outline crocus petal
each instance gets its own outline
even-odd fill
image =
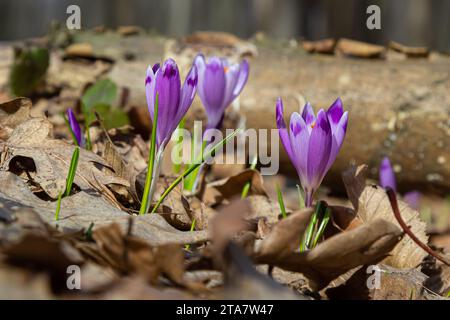
[[[148,66],[146,74],[145,83],[145,88],[146,94],[147,104],[152,121],[153,121],[154,111],[154,90],[156,82],[155,80],[156,76],[156,74],[159,68],[159,64],[155,64],[152,68],[152,66]],[[157,66],[156,68],[154,67]]]
[[[76,118],[74,113],[73,113],[72,109],[69,108],[67,111],[67,114],[70,127],[76,139],[79,146],[83,146],[84,144],[82,133],[80,126]]]
[[[393,170],[392,166],[388,157],[384,157],[381,163],[379,171],[379,177],[380,185],[384,188],[391,188],[392,190],[396,191],[396,183],[395,174]]]
[[[160,64],[159,63],[155,63],[152,68],[153,73],[156,74],[156,73],[159,69],[160,68]]]
[[[327,116],[331,127],[334,132],[334,129],[338,124],[344,112],[343,110],[343,106],[342,102],[340,98],[337,98],[335,102],[331,105],[327,111]]]
[[[224,68],[221,59],[216,57],[212,57],[206,67],[204,75],[203,91],[205,108],[208,115],[208,121],[212,123],[217,123],[221,115],[220,111],[223,104],[225,91],[226,81]]]
[[[296,169],[300,179],[302,185],[305,186],[307,183],[307,175],[306,177],[307,170],[308,148],[310,137],[310,135],[305,122],[299,113],[295,112],[291,115],[290,122],[290,129],[289,134],[291,149],[290,159],[292,163]]]
[[[309,140],[307,167],[307,175],[310,186],[313,190],[316,190],[320,184],[326,172],[326,168],[328,161],[332,145],[332,135],[330,125],[328,121],[326,113],[322,109],[318,112],[315,124],[311,132],[311,136]]]
[[[178,124],[186,113],[191,105],[194,99],[197,90],[198,80],[198,75],[197,68],[194,64],[186,77],[185,81],[181,90],[181,96],[180,105],[177,113],[175,117],[176,123],[172,130],[173,131],[175,130]]]
[[[224,111],[227,106],[233,101],[236,96],[235,94],[234,96],[234,91],[237,85],[239,77],[240,72],[240,68],[239,64],[233,64],[229,66],[227,61],[223,61],[225,73],[225,80],[226,82],[224,96],[224,100],[222,106],[221,106]]]
[[[248,79],[249,73],[249,66],[248,62],[245,59],[240,63],[239,68],[239,73],[236,85],[235,86],[233,92],[233,100],[240,94],[244,87]]]
[[[289,135],[284,118],[284,109],[282,100],[280,97],[277,99],[276,106],[276,122],[280,138],[285,150],[291,160],[293,157],[292,152]]]
[[[334,130],[332,126],[332,145],[329,158],[328,161],[326,171],[328,171],[334,162],[340,150],[344,140],[346,132],[348,119],[348,111],[346,111],[343,115],[338,123],[334,128]]]
[[[175,116],[178,112],[180,97],[180,78],[178,68],[174,60],[172,59],[167,59],[164,63],[161,69],[157,72],[156,76],[155,95],[158,94],[158,120],[157,135],[158,147],[166,143],[170,138],[172,133],[171,129],[177,120]]]
[[[309,102],[307,102],[304,106],[302,112],[301,111],[302,117],[307,125],[311,125],[316,119],[313,108]]]
[[[416,191],[412,191],[404,194],[403,199],[403,201],[407,203],[411,208],[415,210],[419,210],[420,208],[420,202],[422,195],[420,192]]]

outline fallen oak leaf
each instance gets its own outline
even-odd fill
[[[33,182],[37,183],[51,199],[56,199],[65,185],[65,180],[73,151],[75,147],[63,141],[49,138],[52,130],[52,126],[47,120],[40,118],[33,118],[17,126],[5,144],[4,157],[0,166],[0,171],[9,171],[18,172],[26,170],[32,178]],[[102,169],[107,168],[111,169],[103,159],[90,151],[80,149],[80,156],[74,183],[82,190],[89,190],[95,188],[97,181],[104,185],[113,184],[128,186],[128,182],[121,178],[114,175],[107,174]],[[32,159],[31,164],[25,159]]]
[[[129,214],[116,208],[99,196],[97,196],[81,191],[69,197],[63,198],[60,220],[55,223],[54,216],[56,203],[42,200],[33,194],[23,180],[17,176],[9,172],[0,172],[0,203],[6,206],[10,209],[24,207],[30,207],[34,209],[46,223],[53,225],[57,225],[62,228],[69,228],[75,230],[83,229],[87,230],[92,223],[94,223],[94,230],[101,226],[116,222],[126,231],[128,224]],[[133,235],[140,237],[152,245],[175,244],[199,243],[207,241],[209,237],[206,230],[189,232],[183,232],[176,229],[169,225],[164,218],[156,214],[149,214],[140,216],[132,216],[135,221],[133,231]]]
[[[280,245],[274,243],[271,246],[263,243],[271,238],[268,237],[255,245],[255,249],[254,258],[257,263],[264,264],[270,264],[289,271],[300,272],[304,274],[310,281],[310,285],[313,290],[319,290],[323,288],[332,280],[350,270],[358,266],[368,264],[374,264],[384,259],[400,240],[402,233],[400,229],[393,224],[382,219],[378,219],[360,226],[356,228],[336,235],[317,245],[314,249],[304,252],[293,252],[283,251],[281,255],[279,252]],[[306,218],[300,222],[306,225],[310,220]],[[283,232],[276,230],[278,225],[275,225],[272,232]],[[286,229],[283,225],[280,229]],[[284,239],[288,238],[284,235]],[[291,247],[295,247],[291,243]]]
[[[369,223],[374,220],[380,218],[393,223],[399,227],[400,226],[393,214],[390,202],[383,188],[373,185],[366,186],[366,179],[368,167],[365,165],[351,167],[342,174],[343,181],[349,198],[359,217],[363,223]],[[418,266],[427,254],[408,237],[404,237],[387,258],[384,263],[396,268],[414,268]],[[407,224],[411,226],[411,230],[421,242],[428,243],[428,237],[426,233],[426,225],[420,218],[419,212],[415,211],[402,201],[398,201],[399,209],[401,215]]]
[[[290,254],[298,249],[300,245],[301,235],[303,235],[311,218],[313,211],[311,208],[306,208],[290,215],[276,224],[268,235],[259,244],[256,250],[260,256],[264,256],[267,261],[280,259]]]

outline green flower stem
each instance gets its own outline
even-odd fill
[[[328,207],[325,211],[325,213],[314,239],[312,246],[313,247],[315,247],[323,235],[323,234],[330,219],[331,213],[331,211]]]
[[[242,199],[246,198],[250,189],[251,185],[251,181],[249,181],[244,185],[241,196]],[[250,168],[251,170],[255,170],[257,163],[257,159],[259,158],[255,154],[252,160]]]
[[[196,221],[195,218],[194,218],[191,224],[190,231],[191,232],[195,230]],[[185,250],[189,250],[190,248],[190,244],[186,244],[185,246]]]
[[[61,207],[61,202],[63,197],[66,197],[70,195],[72,188],[73,183],[76,173],[79,157],[80,150],[78,146],[76,146],[74,152],[73,152],[66,181],[65,191],[64,192],[60,192],[58,196],[57,205],[55,215],[55,220],[58,221]]]
[[[281,212],[283,219],[287,217],[287,215],[283,198],[279,185],[277,184],[276,186],[278,201]]]
[[[237,130],[230,134],[221,141],[210,150],[206,155],[202,153],[201,158],[197,161],[180,175],[164,192],[152,210],[151,213],[155,212],[164,200],[167,195],[181,182],[194,171],[199,167],[213,154],[230,139],[234,137],[240,130]]]
[[[151,200],[149,196],[150,196],[150,191],[152,183],[154,162],[155,158],[156,140],[158,117],[158,108],[159,104],[158,100],[158,92],[155,98],[155,103],[154,116],[152,130],[151,141],[149,155],[148,164],[148,168],[146,176],[146,180],[144,188],[144,192],[142,198],[139,214],[142,215],[147,213],[150,205]]]

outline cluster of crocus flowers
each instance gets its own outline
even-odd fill
[[[67,111],[67,116],[71,132],[73,133],[73,136],[76,141],[77,145],[81,147],[84,147],[85,143],[84,135],[83,134],[80,126],[72,109],[70,107]]]
[[[386,189],[391,189],[395,192],[397,192],[397,184],[394,170],[390,161],[388,157],[384,157],[381,162],[379,169],[379,182],[382,187]],[[403,194],[403,200],[412,208],[416,210],[420,209],[420,203],[421,193],[417,191],[411,191]]]
[[[344,112],[342,102],[339,98],[333,103],[327,111],[321,110],[315,115],[311,105],[308,102],[300,113],[295,112],[291,115],[289,129],[286,126],[284,119],[284,110],[281,98],[278,98],[276,105],[276,121],[282,143],[288,155],[298,174],[303,189],[305,194],[305,205],[310,208],[313,203],[313,197],[328,170],[334,162],[338,154],[343,143],[346,132],[348,119],[348,111]]]
[[[198,77],[197,67],[193,65],[186,78],[182,87],[178,67],[173,59],[167,59],[161,67],[157,64],[148,67],[145,82],[146,95],[148,107],[152,121],[154,120],[155,102],[156,97],[158,94],[158,110],[157,131],[156,138],[158,149],[164,148],[170,140],[173,133],[191,105],[197,91]]]
[[[242,91],[247,81],[249,73],[249,67],[248,63],[245,59],[239,63],[231,64],[225,59],[217,57],[211,57],[207,62],[202,54],[198,54],[194,61],[194,65],[198,68],[199,83],[198,90],[199,96],[206,110],[208,120],[207,129],[218,129],[221,127],[225,110]]]

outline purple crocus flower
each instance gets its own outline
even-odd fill
[[[384,157],[382,160],[379,171],[379,177],[380,185],[384,188],[390,188],[394,191],[396,191],[396,183],[395,174],[392,167],[391,163],[388,157]]]
[[[397,191],[396,180],[395,174],[390,161],[388,157],[384,157],[381,162],[379,170],[379,179],[380,185],[384,188],[390,188],[395,192]],[[421,193],[417,191],[411,191],[404,194],[403,199],[411,208],[418,211],[420,207]]]
[[[67,111],[67,115],[69,123],[71,130],[73,133],[77,142],[80,147],[84,147],[85,142],[83,134],[79,124],[72,109],[70,107]]]
[[[342,102],[339,98],[334,102],[326,112],[322,109],[315,115],[311,106],[308,102],[300,113],[295,112],[291,115],[289,131],[287,128],[284,119],[284,112],[282,100],[279,97],[276,104],[276,120],[279,131],[280,138],[287,153],[299,176],[302,187],[305,193],[305,204],[308,208],[312,206],[313,196],[321,183],[326,173],[334,162],[341,147],[346,133],[348,118],[348,111],[344,112]]]
[[[199,53],[193,62],[198,67],[199,81],[199,86],[198,90],[200,98],[205,108],[208,119],[207,128],[213,128],[217,129],[221,127],[226,107],[231,104],[234,99],[240,94],[247,81],[249,73],[249,66],[247,61],[243,60],[241,63],[231,64],[227,60],[216,57],[210,57],[208,64],[203,55]]]
[[[403,196],[403,201],[405,201],[412,209],[416,210],[416,211],[420,209],[420,204],[422,196],[422,194],[418,191],[412,191],[405,193]]]
[[[147,102],[152,122],[154,118],[154,112],[156,93],[158,93],[158,105],[157,143],[158,149],[165,146],[169,141],[173,132],[177,127],[179,123],[188,110],[196,94],[198,78],[197,68],[194,64],[189,72],[182,87],[179,72],[177,65],[173,59],[167,59],[161,67],[157,64],[148,67],[145,82]]]

